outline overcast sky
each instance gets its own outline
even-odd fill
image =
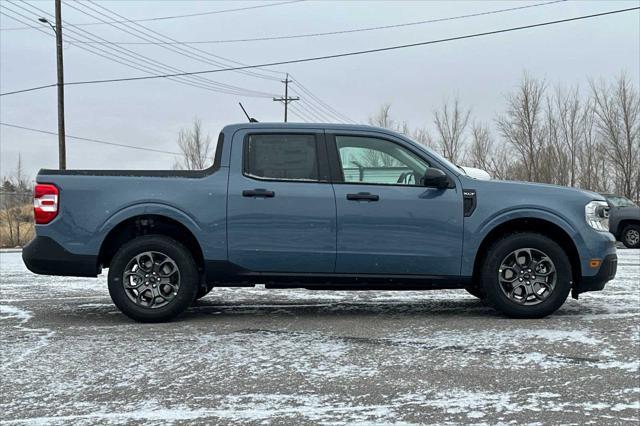
[[[432,126],[432,114],[444,98],[458,95],[463,103],[471,107],[474,119],[490,122],[505,108],[504,95],[517,85],[524,71],[555,84],[587,86],[588,77],[611,79],[624,70],[638,86],[640,79],[640,13],[633,12],[478,38],[367,55],[274,67],[274,71],[288,72],[324,102],[355,121],[364,122],[384,103],[391,103],[393,116],[414,126]],[[260,121],[282,121],[282,105],[271,100],[270,94],[282,94],[284,87],[279,81],[231,72],[207,75],[210,80],[260,92],[264,97],[220,93],[163,79],[66,87],[66,134],[175,152],[177,133],[197,116],[214,140],[223,125],[244,120],[238,100]],[[471,14],[529,5],[537,2],[479,1],[437,2],[338,2],[302,1],[261,8],[183,18],[140,22],[147,28],[180,41],[209,41],[302,34],[397,24]],[[196,48],[229,60],[252,64],[332,54],[456,36],[573,17],[639,5],[639,1],[567,1],[532,8],[482,16],[375,31],[296,39],[191,45]],[[20,13],[30,18],[29,23],[46,31],[13,29],[25,25],[3,15],[0,19],[0,67],[1,93],[56,82],[55,42],[48,27],[36,21],[43,12],[5,0],[0,0],[4,14]],[[169,168],[173,162],[172,155],[67,140],[67,168]],[[57,137],[0,126],[1,175],[12,172],[20,152],[28,174],[35,175],[39,168],[57,168]],[[56,88],[0,97],[0,117],[2,122],[51,131],[57,131]],[[268,2],[192,1],[100,1],[96,3],[129,19],[153,18],[263,5]],[[139,76],[146,73],[84,51],[77,45],[65,42],[64,59],[66,82]],[[180,46],[120,45],[138,55],[184,71],[214,69],[216,58],[191,50],[191,59],[174,52],[187,50]],[[63,20],[70,24],[95,22],[109,13],[94,4],[62,4]],[[141,42],[132,23],[128,33],[107,24],[74,28],[114,42]],[[54,0],[29,3],[52,14]],[[302,102],[296,108],[309,109],[310,97],[301,91]],[[92,45],[103,50],[104,56],[115,57],[109,45]],[[279,78],[274,72],[262,71],[260,75]],[[92,37],[87,33],[75,33],[77,39]],[[162,74],[159,63],[152,67]],[[72,6],[94,15],[88,16]],[[301,121],[292,114],[291,121]]]

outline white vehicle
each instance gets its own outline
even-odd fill
[[[466,175],[472,178],[480,180],[491,180],[491,177],[489,173],[481,169],[476,168],[467,166],[458,166]]]

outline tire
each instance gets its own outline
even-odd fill
[[[630,248],[640,248],[640,225],[635,224],[631,224],[626,226],[623,230],[621,234],[621,240],[625,247]]]
[[[481,288],[477,287],[466,287],[465,290],[471,295],[481,300],[485,300],[486,296]]]
[[[187,309],[194,302],[199,286],[199,273],[192,255],[182,244],[168,237],[157,235],[137,237],[123,245],[117,252],[111,262],[108,275],[109,293],[114,303],[125,315],[139,322],[162,322],[171,320]],[[125,271],[129,276],[125,281]]]
[[[542,318],[556,311],[566,300],[571,289],[572,281],[571,265],[566,253],[558,244],[546,236],[535,233],[515,233],[502,238],[491,245],[487,252],[482,266],[481,275],[482,289],[486,295],[487,300],[494,308],[510,317],[517,318]],[[526,264],[527,256],[530,261]]]

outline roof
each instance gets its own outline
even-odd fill
[[[294,123],[272,122],[263,122],[253,123],[245,122],[243,123],[238,123],[230,124],[224,127],[223,131],[234,131],[240,129],[245,129],[249,128],[256,129],[271,129],[275,128],[292,129],[316,129],[347,130],[375,131],[390,134],[396,134],[395,132],[382,128],[368,125],[354,124],[319,123]]]

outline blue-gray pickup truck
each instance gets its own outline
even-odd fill
[[[617,261],[615,238],[608,231],[608,206],[601,194],[550,185],[473,179],[439,155],[397,133],[375,127],[314,124],[250,123],[226,126],[220,134],[212,167],[197,171],[40,170],[33,196],[37,237],[22,251],[26,267],[38,274],[94,277],[107,267],[109,292],[118,309],[137,321],[165,321],[175,317],[214,287],[242,287],[264,284],[266,288],[302,288],[322,290],[398,290],[465,289],[510,317],[543,317],[558,309],[568,296],[601,289],[615,276]]]

